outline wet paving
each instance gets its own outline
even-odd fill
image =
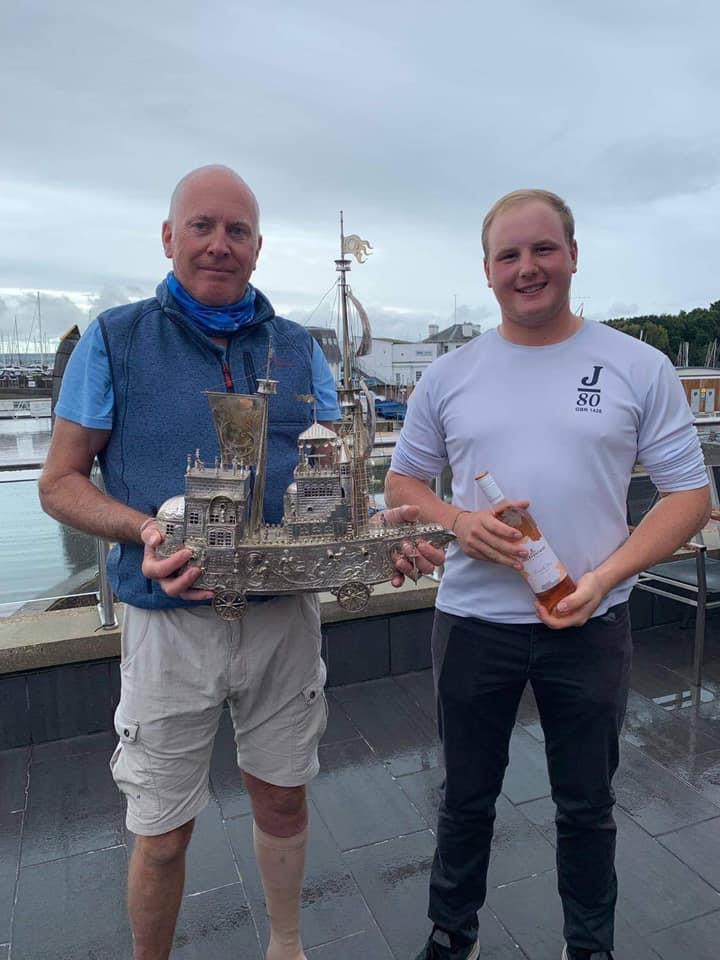
[[[312,837],[301,909],[307,960],[413,960],[427,933],[427,882],[434,845],[434,824],[442,780],[441,755],[435,734],[431,673],[424,671],[330,690],[330,721],[321,749],[322,771],[310,791]],[[636,634],[636,654],[620,770],[616,779],[619,883],[616,960],[717,960],[720,949],[720,617],[710,625],[705,684],[698,694],[690,686],[690,631],[671,625]],[[128,849],[122,806],[106,766],[114,738],[103,733],[0,753],[0,960],[130,960],[132,951],[124,904]],[[483,960],[560,960],[561,908],[556,889],[553,810],[545,767],[541,727],[529,692],[521,704],[504,791],[499,801],[487,904],[479,914]],[[212,802],[198,821],[188,860],[187,884],[172,957],[178,960],[263,960],[268,929],[259,878],[253,860],[249,803],[235,767],[231,728],[226,715],[216,742],[212,768]]]

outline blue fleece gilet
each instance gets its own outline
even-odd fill
[[[274,523],[281,521],[284,495],[297,461],[297,436],[312,423],[310,407],[297,396],[312,393],[312,337],[304,327],[277,316],[264,294],[257,290],[255,321],[229,338],[227,352],[199,331],[182,313],[162,282],[155,298],[107,310],[98,318],[109,357],[115,403],[111,438],[99,457],[106,490],[113,498],[151,515],[170,497],[183,493],[187,456],[199,448],[202,460],[212,465],[220,451],[205,391],[226,391],[223,363],[227,361],[236,393],[255,393],[257,378],[267,376],[268,346],[273,339],[269,377],[278,381],[277,393],[269,399],[268,457],[264,503],[264,521]],[[136,544],[116,544],[108,559],[108,577],[119,599],[139,607],[160,608],[194,605],[164,593],[158,585],[141,575],[142,547]]]

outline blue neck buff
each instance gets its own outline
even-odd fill
[[[243,299],[235,303],[214,307],[199,302],[183,287],[171,271],[166,278],[168,290],[183,312],[207,336],[225,335],[234,333],[254,320],[256,290],[248,283]]]

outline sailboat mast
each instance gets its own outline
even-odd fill
[[[36,293],[36,305],[38,321],[38,339],[41,353],[40,362],[41,368],[44,368],[45,355],[43,334],[40,301],[40,294],[38,290]]]
[[[17,313],[14,316],[14,325],[13,329],[15,344],[15,348],[17,365],[20,366],[21,361],[20,358],[20,344],[18,323],[17,318]]]

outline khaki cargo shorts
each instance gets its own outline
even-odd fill
[[[213,743],[224,703],[227,699],[235,731],[239,768],[273,785],[292,787],[307,784],[318,772],[318,744],[327,723],[327,706],[323,690],[327,671],[320,655],[321,640],[319,602],[315,594],[298,594],[249,605],[242,621],[222,621],[209,607],[149,610],[126,606],[122,635],[121,698],[115,714],[115,728],[120,741],[109,763],[117,786],[127,796],[127,828],[138,835],[157,835],[175,829],[197,816],[209,801],[209,769]]]

